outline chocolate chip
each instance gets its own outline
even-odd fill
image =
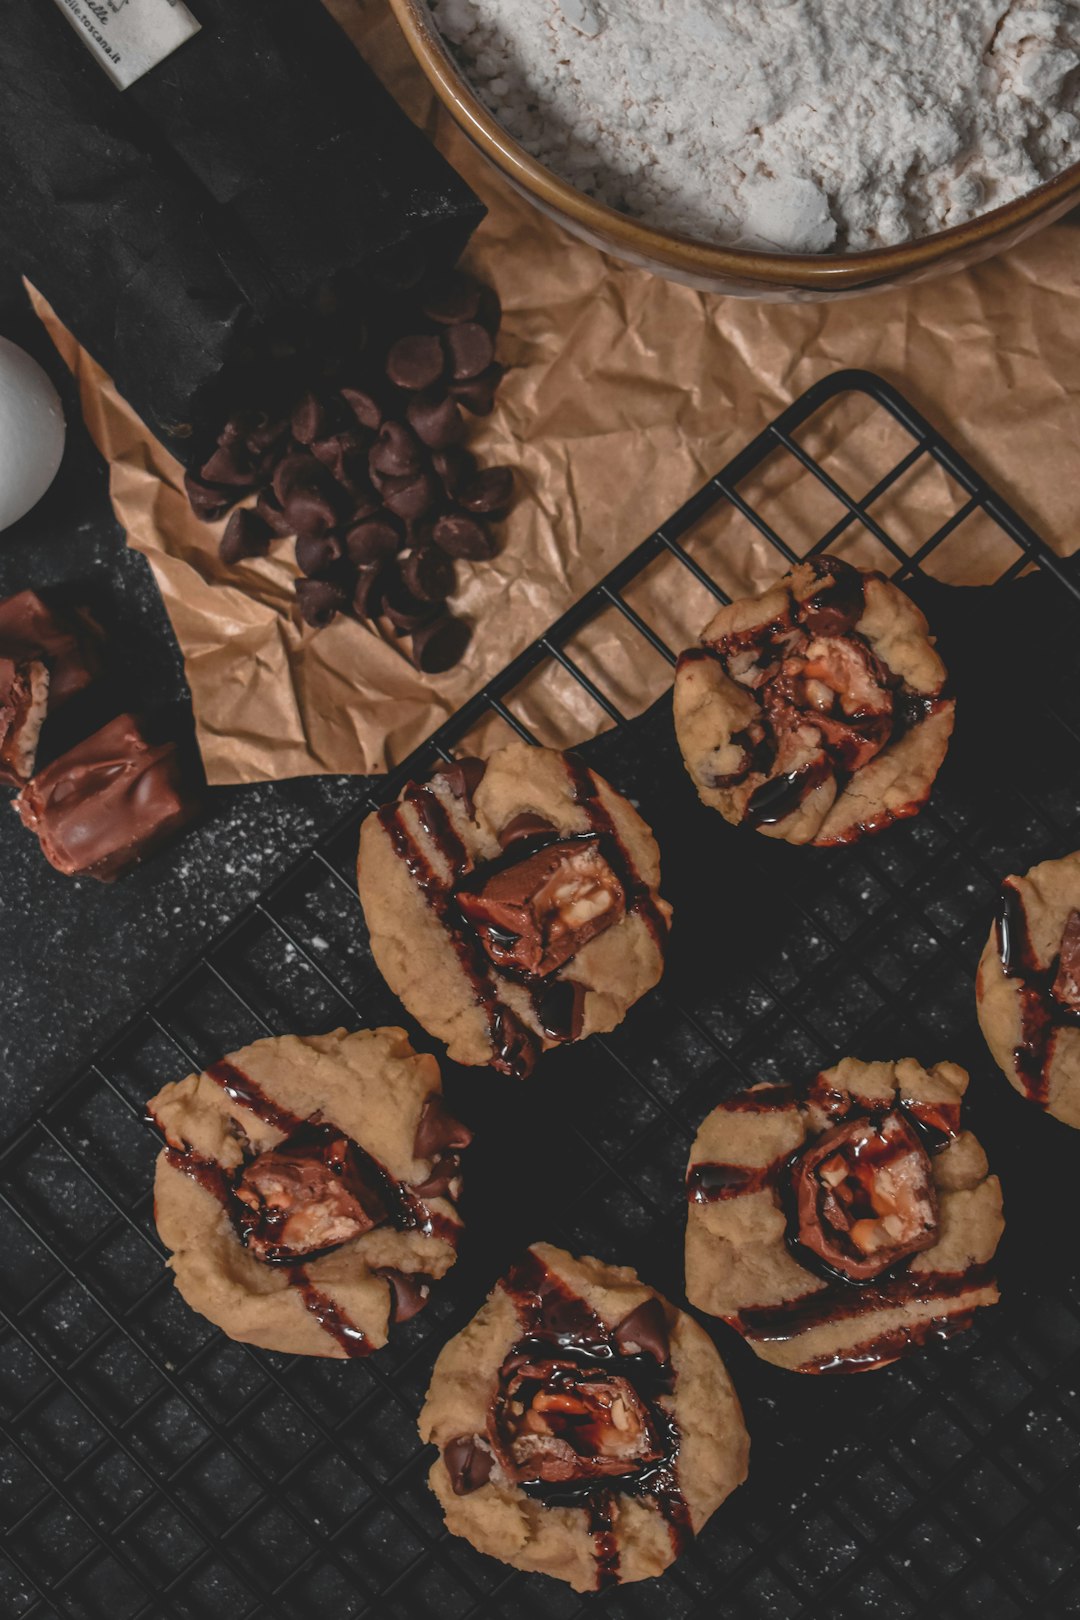
[[[313,487],[295,491],[285,503],[284,512],[286,520],[297,534],[324,535],[334,528],[339,520],[338,505],[322,490]]]
[[[377,432],[382,423],[383,417],[382,409],[375,397],[366,391],[343,386],[339,391],[341,397],[362,427]]]
[[[496,466],[482,469],[457,492],[457,501],[471,513],[493,514],[504,512],[511,502],[513,491],[513,473],[509,466]]]
[[[565,979],[556,979],[542,984],[534,994],[534,1009],[539,1024],[547,1038],[561,1042],[575,1041],[580,1038],[583,1026],[585,987],[578,982]]]
[[[351,503],[352,509],[349,515],[350,524],[359,523],[379,512],[382,506],[382,498],[366,480],[356,480],[351,482],[349,489],[352,498]]]
[[[456,1154],[448,1154],[438,1159],[432,1167],[430,1174],[421,1182],[412,1186],[411,1190],[418,1197],[425,1200],[447,1195],[453,1183],[461,1173],[460,1157]]]
[[[353,597],[353,610],[357,617],[367,619],[375,619],[381,610],[382,570],[379,565],[368,565],[359,567]]]
[[[453,590],[455,581],[453,564],[445,553],[433,546],[418,546],[411,550],[402,561],[401,568],[402,577],[406,586],[415,597],[424,602],[442,603]]]
[[[433,398],[421,396],[409,402],[407,417],[410,425],[420,440],[431,449],[442,450],[456,444],[463,434],[464,424],[460,409],[456,401],[449,397]]]
[[[496,542],[482,522],[465,514],[454,513],[442,515],[436,522],[433,531],[434,543],[450,556],[473,560],[487,560],[493,557],[497,550]]]
[[[396,386],[411,391],[418,391],[432,387],[442,377],[446,362],[438,337],[420,334],[401,337],[390,347],[386,364],[387,375]]]
[[[376,519],[363,522],[352,527],[346,535],[346,547],[350,560],[358,567],[378,563],[396,555],[401,542],[399,531],[389,521]]]
[[[218,447],[200,469],[200,478],[208,483],[241,488],[250,488],[254,480],[250,459],[242,445],[232,444]]]
[[[469,1128],[450,1114],[440,1093],[431,1093],[425,1100],[416,1129],[413,1146],[414,1157],[420,1159],[434,1159],[448,1150],[461,1150],[469,1146],[472,1140],[472,1133]],[[483,760],[467,760],[450,769],[463,769],[467,766],[479,768],[477,784],[487,766]]]
[[[311,441],[310,449],[313,456],[328,469],[337,480],[343,481],[350,476],[350,463],[355,462],[362,468],[362,458],[367,447],[365,441],[357,431],[346,431]]]
[[[437,674],[444,672],[460,661],[470,638],[470,629],[462,620],[446,615],[414,630],[411,639],[411,656],[416,667],[424,673]]]
[[[395,580],[391,575],[383,595],[382,611],[399,631],[406,633],[416,630],[434,616],[435,610],[432,605],[413,596],[400,578]]]
[[[259,495],[254,510],[276,537],[290,536],[293,532],[281,508],[271,490],[262,490]]]
[[[549,820],[533,812],[526,811],[518,814],[500,830],[497,836],[501,848],[505,849],[518,840],[543,835],[557,835],[557,829]]]
[[[474,796],[486,772],[487,764],[485,760],[476,757],[466,756],[438,772],[450,791],[461,800],[470,816],[474,814]]]
[[[295,553],[298,567],[306,576],[318,576],[328,572],[343,556],[343,547],[340,538],[332,533],[321,535],[307,533],[299,535],[296,540]]]
[[[252,455],[263,458],[269,453],[277,452],[282,449],[288,437],[290,423],[283,418],[271,418],[264,412],[258,412],[246,430],[245,444]]]
[[[476,1436],[465,1436],[450,1441],[444,1448],[443,1459],[455,1495],[468,1495],[488,1482],[493,1466],[491,1453],[481,1447]]]
[[[311,391],[304,394],[293,410],[291,419],[292,436],[301,444],[310,445],[314,441],[323,437],[327,431],[328,421],[327,411],[321,400]]]
[[[438,498],[438,488],[430,474],[422,473],[412,477],[382,479],[380,490],[384,504],[390,512],[408,521],[415,521],[423,517],[432,509]]]
[[[307,624],[317,628],[322,628],[329,624],[337,614],[345,609],[347,602],[345,591],[338,585],[326,580],[303,579],[298,581],[295,588],[301,615]]]
[[[192,474],[186,473],[184,477],[184,487],[193,513],[204,522],[214,522],[221,518],[240,497],[242,492],[238,489],[225,490],[211,486]]]
[[[490,414],[494,407],[495,395],[503,374],[503,368],[497,363],[493,363],[486,371],[475,377],[459,381],[452,381],[449,386],[450,392],[458,401],[474,414],[484,416]]]
[[[452,376],[455,382],[471,381],[487,371],[494,359],[494,344],[490,333],[476,321],[466,321],[449,328],[445,335],[445,340]]]
[[[390,1319],[394,1324],[402,1324],[412,1319],[424,1309],[430,1297],[431,1278],[420,1274],[407,1274],[391,1267],[376,1267],[373,1274],[383,1278],[390,1285],[392,1296]]]
[[[438,324],[452,325],[473,319],[479,309],[482,290],[480,284],[460,271],[452,271],[426,290],[422,305],[423,313]]]
[[[469,452],[459,447],[450,447],[446,449],[435,450],[431,457],[432,466],[448,495],[453,496],[457,488],[472,478],[477,468],[475,457]]]
[[[373,474],[385,477],[397,478],[419,474],[423,465],[423,455],[414,435],[402,422],[388,421],[383,424],[376,442],[369,452],[369,464]]]
[[[615,1328],[613,1336],[616,1347],[624,1354],[643,1353],[653,1356],[660,1364],[666,1364],[670,1357],[670,1343],[667,1319],[663,1304],[658,1297],[652,1297],[637,1307]]]
[[[313,477],[313,472],[311,458],[306,454],[297,452],[286,456],[278,464],[274,472],[272,484],[274,494],[283,510],[292,491],[299,488],[306,487]]]
[[[228,565],[233,565],[245,558],[267,554],[272,531],[253,509],[239,507],[230,517],[219,543],[219,554],[222,561]]]

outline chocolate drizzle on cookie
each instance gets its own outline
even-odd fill
[[[186,1146],[167,1143],[163,1156],[170,1167],[189,1177],[219,1200],[239,1241],[253,1258],[283,1274],[312,1315],[348,1356],[366,1355],[375,1347],[342,1306],[312,1280],[305,1266],[380,1226],[432,1236],[456,1247],[460,1230],[458,1223],[425,1202],[436,1197],[454,1198],[461,1169],[460,1151],[471,1142],[471,1131],[450,1115],[437,1092],[427,1098],[416,1129],[413,1152],[416,1159],[435,1160],[423,1181],[414,1186],[394,1179],[383,1165],[342,1129],[320,1118],[303,1119],[270,1097],[259,1083],[231,1062],[220,1061],[204,1072],[239,1106],[274,1128],[288,1133],[281,1141],[260,1153],[246,1152],[243,1162],[232,1170]],[[427,1303],[431,1278],[387,1267],[372,1268],[390,1290],[390,1321],[407,1322]],[[149,1121],[161,1128],[151,1111]]]
[[[699,1161],[686,1174],[689,1204],[713,1204],[768,1190],[787,1218],[786,1245],[793,1258],[820,1284],[793,1299],[742,1308],[726,1320],[751,1342],[786,1343],[820,1327],[940,1299],[944,1309],[923,1320],[871,1334],[841,1350],[799,1364],[802,1372],[854,1372],[884,1365],[910,1349],[946,1339],[970,1325],[973,1310],[949,1311],[946,1303],[994,1282],[991,1265],[973,1265],[958,1273],[911,1268],[911,1260],[937,1243],[939,1232],[936,1190],[930,1171],[930,1157],[945,1150],[960,1133],[960,1103],[900,1097],[894,1105],[879,1104],[827,1087],[819,1076],[809,1100],[833,1117],[832,1127],[761,1166]],[[755,1087],[720,1106],[738,1112],[802,1107],[796,1092],[788,1086]]]
[[[728,790],[750,787],[741,808],[741,818],[754,829],[774,826],[789,819],[820,785],[834,780],[838,793],[872,759],[950,702],[943,689],[927,694],[915,691],[886,667],[857,628],[864,615],[866,574],[835,556],[819,555],[803,559],[798,572],[813,577],[814,589],[801,599],[789,588],[787,609],[763,624],[747,626],[682,653],[677,666],[714,658],[730,679],[754,696],[759,712],[744,730],[731,736],[732,770],[701,782],[704,787]],[[920,808],[914,805],[884,810],[860,824],[852,836],[873,830]]]
[[[1018,888],[1008,879],[1002,884],[996,926],[999,959],[1005,976],[1017,982],[1020,1023],[1020,1040],[1013,1052],[1014,1068],[1028,1099],[1046,1109],[1049,1099],[1049,1072],[1060,1029],[1068,1027],[1080,1028],[1080,910],[1069,912],[1058,951],[1047,968],[1041,968],[1033,946],[1024,901]]]
[[[661,950],[666,940],[667,922],[618,834],[591,772],[575,758],[564,756],[574,802],[586,811],[586,832],[562,833],[545,818],[528,811],[515,816],[498,835],[503,854],[477,868],[433,785],[408,784],[397,803],[382,807],[377,816],[396,856],[404,862],[416,886],[441,925],[487,1022],[495,1069],[516,1078],[525,1078],[533,1068],[541,1043],[500,993],[500,980],[516,983],[527,992],[538,1029],[548,1041],[567,1042],[579,1039],[584,1023],[585,987],[564,974],[579,949],[630,912],[638,914]],[[437,773],[472,817],[476,813],[473,797],[483,773],[483,761],[463,761]],[[408,811],[432,847],[430,856],[409,828]]]
[[[485,1437],[455,1439],[443,1452],[454,1490],[461,1495],[487,1482],[493,1456],[509,1479],[529,1496],[550,1507],[582,1508],[594,1546],[598,1589],[619,1581],[618,1499],[625,1494],[654,1503],[666,1522],[676,1556],[693,1534],[692,1520],[678,1482],[679,1432],[670,1401],[675,1385],[665,1307],[656,1296],[646,1300],[613,1329],[530,1249],[501,1284],[515,1306],[522,1332],[503,1360]]]

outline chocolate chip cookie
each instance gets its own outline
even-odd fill
[[[1024,1096],[1069,1125],[1080,1128],[1080,851],[1059,859],[1037,864],[1024,877],[1009,876],[1002,885],[997,918],[979,963],[976,987],[979,1022],[988,1046],[1007,1079]]]
[[[884,1366],[928,1343],[946,1339],[969,1325],[977,1308],[999,1300],[991,1263],[1003,1229],[1001,1189],[976,1138],[961,1126],[961,1102],[969,1080],[965,1070],[945,1061],[925,1070],[914,1059],[866,1063],[850,1057],[818,1076],[803,1099],[788,1085],[757,1086],[720,1104],[704,1121],[692,1149],[687,1181],[686,1284],[690,1303],[736,1328],[761,1358],[798,1372],[857,1372]]]
[[[583,1592],[659,1575],[747,1474],[749,1443],[737,1397],[713,1343],[693,1321],[640,1282],[632,1270],[574,1257],[547,1244],[534,1244],[498,1285],[478,1314],[440,1353],[420,1420],[420,1436],[440,1449],[429,1478],[451,1531],[515,1567],[556,1576]]]
[[[187,1303],[235,1339],[278,1351],[343,1358],[364,1356],[385,1344],[392,1324],[409,1320],[426,1304],[431,1285],[453,1265],[461,1226],[456,1209],[461,1174],[460,1155],[471,1136],[443,1107],[439,1068],[433,1057],[414,1053],[402,1029],[386,1028],[310,1037],[283,1036],[260,1040],[199,1073],[163,1088],[147,1109],[168,1143],[157,1161],[154,1206],[158,1232],[169,1250],[176,1284]]]
[[[699,645],[684,652],[678,661],[674,690],[675,726],[684,761],[702,800],[734,824],[745,823],[770,837],[822,846],[850,843],[920,811],[945,756],[954,724],[954,700],[946,694],[946,673],[920,610],[897,588],[876,572],[860,570],[835,557],[811,556],[759,595],[724,606],[703,631]]]
[[[439,771],[424,785],[408,784],[397,801],[366,818],[360,837],[358,884],[376,962],[392,990],[427,1030],[446,1043],[450,1057],[466,1065],[490,1065],[506,1075],[528,1075],[540,1050],[613,1028],[660,976],[672,908],[659,895],[659,854],[650,830],[625,799],[574,757],[516,742],[483,760],[464,760]]]

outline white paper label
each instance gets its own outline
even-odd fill
[[[181,0],[55,0],[92,53],[116,84],[123,89],[143,75],[199,30],[200,25]]]

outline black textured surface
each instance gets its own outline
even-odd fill
[[[355,815],[263,896],[0,1153],[0,1189],[12,1216],[0,1259],[3,1424],[10,1444],[0,1484],[0,1606],[17,1616],[394,1617],[714,1617],[1055,1617],[1079,1614],[1080,1305],[1073,1191],[1080,1139],[1015,1096],[990,1061],[974,1023],[973,976],[1001,876],[1080,843],[1080,609],[1070,577],[955,458],[952,474],[1016,541],[1001,588],[956,592],[915,574],[897,547],[898,570],[932,614],[960,696],[957,737],[928,809],[854,850],[799,851],[726,826],[698,804],[675,750],[667,701],[582,752],[640,805],[657,830],[677,922],[665,980],[612,1035],[547,1057],[528,1085],[450,1069],[449,1102],[478,1132],[467,1161],[462,1258],[425,1313],[371,1360],[337,1363],[262,1354],[231,1343],[183,1306],[162,1269],[148,1191],[157,1143],[141,1121],[143,1101],[164,1082],[264,1032],[400,1020],[428,1047],[374,972],[354,891]],[[1008,1226],[999,1259],[1005,1303],[948,1346],[863,1377],[804,1379],[761,1364],[735,1336],[712,1324],[743,1398],[752,1439],[751,1476],[662,1580],[582,1600],[554,1582],[509,1572],[443,1532],[414,1422],[438,1347],[470,1317],[496,1274],[524,1243],[541,1236],[636,1267],[681,1302],[682,1177],[692,1132],[719,1094],[749,1079],[801,1077],[846,1053],[955,1059],[971,1068],[970,1116],[1004,1182]],[[620,606],[620,589],[714,504],[784,438],[767,434],[551,633],[555,647],[598,605]],[[786,429],[866,388],[923,434],[900,400],[850,373],[831,380],[781,419]],[[413,772],[425,770],[485,706],[481,697],[419,753]],[[550,654],[541,648],[519,660],[491,695],[511,717],[517,681]],[[872,514],[853,502],[829,544],[841,547]],[[928,434],[913,443],[921,455],[950,455]],[[1043,564],[1031,579],[1014,579],[1033,556]]]
[[[43,859],[38,845],[0,796],[4,830],[0,843],[0,978],[5,990],[0,1022],[0,1107],[7,1134],[72,1068],[74,1059],[114,1032],[206,938],[222,928],[357,798],[357,779],[319,778],[210,793],[206,819],[145,866],[112,885],[63,877]],[[110,629],[109,648],[117,688],[132,706],[189,708],[180,654],[147,562],[127,547],[108,500],[107,470],[82,425],[74,385],[39,324],[10,283],[1,280],[0,331],[36,356],[61,391],[69,429],[65,457],[56,481],[35,509],[0,537],[0,597],[29,586],[69,586],[92,599]]]

